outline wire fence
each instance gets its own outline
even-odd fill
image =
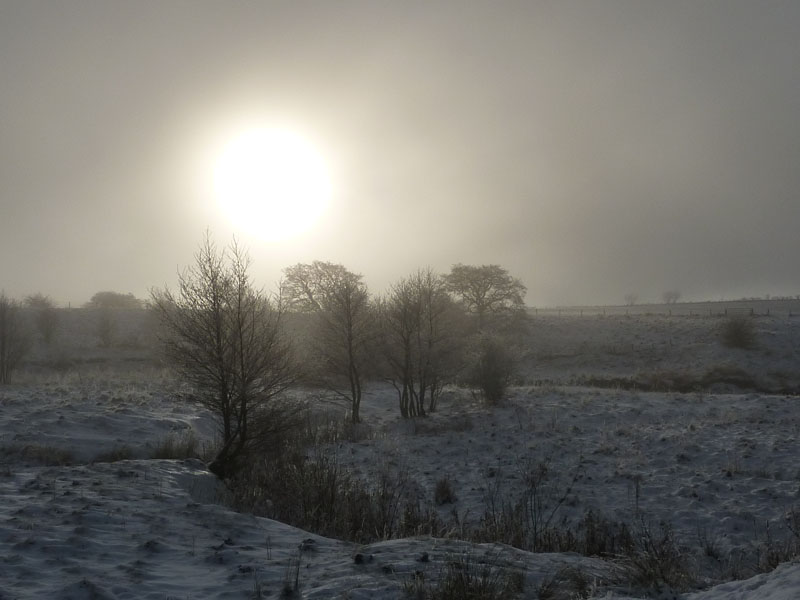
[[[725,317],[738,316],[800,318],[800,300],[746,300],[686,303],[601,306],[555,307],[531,308],[530,313],[534,316],[561,316],[568,317],[591,316],[660,316],[683,317]]]

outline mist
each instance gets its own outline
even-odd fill
[[[621,304],[631,292],[642,302],[659,301],[666,290],[680,290],[683,300],[800,294],[795,257],[800,255],[800,170],[800,94],[795,69],[800,60],[800,5],[793,2],[704,2],[416,3],[340,2],[303,4],[183,2],[136,4],[85,1],[63,4],[7,2],[0,4],[0,77],[7,83],[0,105],[0,288],[14,298],[41,291],[63,304],[81,304],[101,289],[147,296],[149,288],[173,283],[208,228],[222,245],[235,236],[250,250],[255,277],[269,288],[287,265],[318,259],[341,263],[361,274],[376,292],[423,265],[446,273],[453,264],[500,264],[526,284],[528,305]],[[278,244],[238,231],[210,195],[204,160],[230,121],[251,115],[276,115],[311,135],[330,165],[334,192],[327,212],[309,231]]]

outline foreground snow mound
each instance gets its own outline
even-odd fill
[[[569,568],[590,577],[605,578],[613,573],[613,565],[601,560],[563,554],[532,554],[497,544],[471,544],[455,540],[420,538],[395,540],[360,546],[320,537],[275,521],[237,513],[214,503],[222,492],[218,482],[199,461],[126,461],[77,467],[24,469],[0,478],[0,555],[0,598],[127,599],[276,597],[298,586],[302,598],[404,598],[411,580],[435,581],[454,558],[518,573],[524,597],[535,598],[541,585]],[[687,596],[685,600],[760,599],[787,600],[800,591],[800,565],[785,565],[774,572]],[[605,598],[625,598],[608,592]]]
[[[0,482],[3,504],[0,508],[0,598],[127,599],[275,597],[298,586],[304,598],[403,598],[403,585],[417,575],[435,579],[452,556],[470,556],[476,564],[487,561],[502,568],[517,568],[532,584],[572,564],[589,573],[607,571],[604,561],[558,555],[538,555],[533,561],[528,553],[496,545],[475,545],[457,541],[425,538],[389,541],[361,547],[317,536],[272,520],[240,514],[213,503],[220,491],[216,480],[199,461],[126,461],[77,467],[29,469],[5,476]]]
[[[800,595],[800,564],[794,563],[786,563],[767,574],[762,574],[743,581],[735,581],[719,585],[707,591],[686,596],[686,600],[796,600]]]

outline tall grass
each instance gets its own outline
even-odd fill
[[[193,429],[180,433],[172,433],[163,438],[153,449],[149,456],[154,459],[177,459],[202,458],[206,453],[202,446]]]

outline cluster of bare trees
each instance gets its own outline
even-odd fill
[[[49,297],[39,293],[27,296],[23,302],[7,297],[4,293],[0,293],[0,384],[8,383],[12,373],[23,361],[33,345],[35,331],[39,334],[43,342],[48,346],[52,344],[59,324],[59,315],[55,304]]]
[[[235,243],[220,250],[207,233],[191,265],[179,274],[177,289],[153,289],[149,305],[160,321],[164,355],[193,390],[191,395],[219,418],[220,447],[209,468],[223,479],[235,474],[251,452],[272,450],[296,421],[302,407],[287,400],[285,392],[298,381],[325,389],[346,401],[353,423],[358,423],[365,381],[388,381],[397,392],[400,414],[407,419],[435,411],[444,386],[459,381],[476,386],[489,401],[500,399],[510,374],[508,353],[497,337],[497,323],[523,313],[525,286],[499,265],[454,265],[447,275],[423,268],[393,284],[383,295],[371,295],[362,277],[339,264],[318,261],[286,267],[279,291],[272,295],[256,287],[249,274],[250,262],[247,253]],[[52,342],[59,324],[59,312],[50,298],[36,293],[20,303],[0,293],[0,383],[5,383],[31,347],[35,329],[47,345]],[[101,317],[113,309],[141,309],[145,304],[130,294],[98,291],[84,307],[98,310]],[[101,343],[111,344],[101,333],[114,325],[110,319],[97,321]]]
[[[30,337],[20,316],[21,305],[18,301],[8,298],[4,293],[0,293],[0,383],[7,383],[11,374],[24,357],[30,344]]]
[[[392,285],[386,296],[378,301],[379,330],[383,377],[391,382],[398,394],[400,411],[403,417],[426,415],[426,400],[428,411],[434,411],[444,385],[452,381],[459,368],[459,354],[464,328],[463,313],[448,291],[445,278],[426,268]]]
[[[392,285],[384,295],[372,299],[361,277],[338,264],[316,261],[309,264],[298,264],[285,269],[282,293],[286,306],[309,317],[304,355],[311,359],[305,373],[314,383],[331,390],[349,400],[353,423],[361,421],[359,411],[365,376],[390,382],[397,392],[402,417],[422,416],[434,409],[444,386],[455,381],[463,373],[471,342],[478,354],[490,346],[470,340],[471,330],[482,336],[492,335],[487,329],[491,321],[518,315],[524,311],[525,286],[498,265],[472,266],[457,264],[448,275],[440,275],[429,269],[422,269]]]
[[[278,293],[271,296],[255,288],[248,275],[249,259],[236,244],[219,251],[207,235],[191,266],[180,275],[177,291],[153,290],[151,304],[163,321],[165,354],[193,386],[200,401],[220,418],[221,448],[210,467],[223,478],[238,471],[242,458],[286,427],[293,409],[281,400],[282,392],[298,381],[325,388],[347,401],[353,423],[358,423],[365,381],[379,379],[390,382],[397,392],[402,417],[420,416],[434,410],[443,387],[461,377],[472,352],[476,364],[493,364],[506,356],[486,341],[493,333],[487,330],[494,319],[523,313],[525,286],[497,265],[479,266],[457,265],[445,276],[425,268],[397,282],[382,296],[372,297],[361,276],[339,264],[317,261],[287,267]],[[509,376],[508,369],[500,371],[502,379]]]
[[[60,323],[60,317],[55,303],[50,297],[40,293],[36,293],[26,297],[23,305],[32,312],[33,320],[36,329],[40,335],[44,343],[49,346],[53,343]]]

